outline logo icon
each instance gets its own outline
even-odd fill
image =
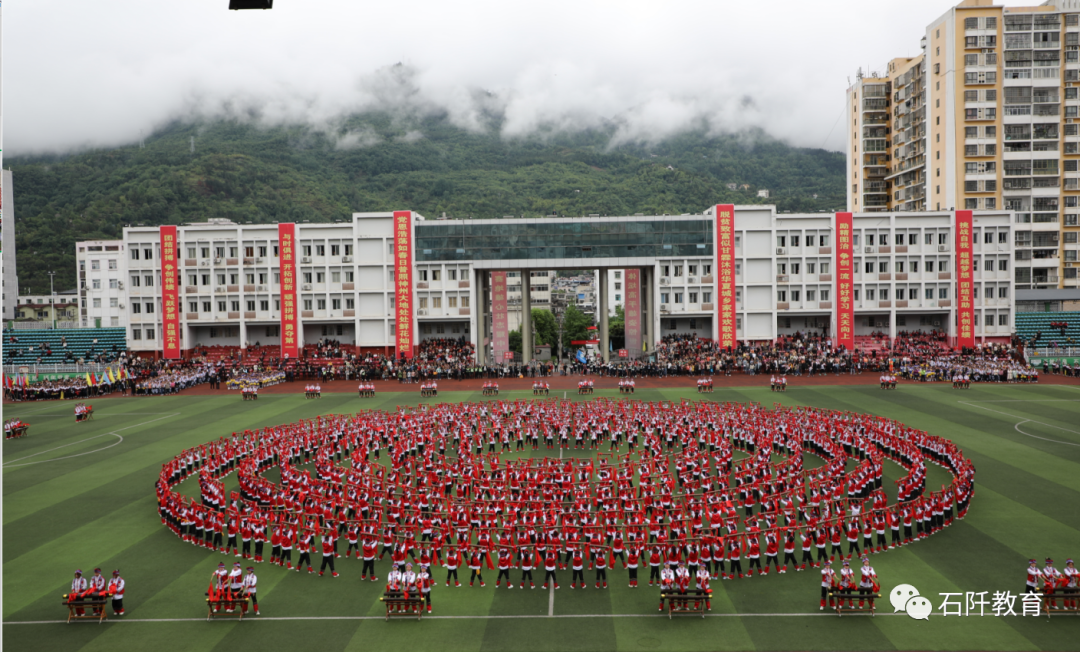
[[[912,618],[927,620],[933,609],[932,604],[929,599],[921,596],[917,588],[908,584],[902,584],[895,587],[890,593],[890,600],[895,612],[904,611]]]

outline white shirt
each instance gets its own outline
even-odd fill
[[[249,572],[244,578],[243,582],[245,590],[249,594],[255,594],[257,591],[257,577],[254,572]]]

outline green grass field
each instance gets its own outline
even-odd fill
[[[977,465],[977,491],[968,517],[924,541],[871,557],[886,592],[899,583],[913,584],[936,605],[929,621],[917,621],[884,605],[876,618],[819,613],[817,571],[714,583],[713,613],[706,619],[658,617],[656,590],[626,588],[625,570],[612,570],[610,591],[568,590],[569,571],[559,591],[493,589],[494,571],[486,588],[445,588],[443,571],[436,567],[435,619],[382,621],[379,597],[382,585],[359,581],[360,562],[340,559],[338,580],[288,572],[265,563],[257,566],[262,617],[206,623],[203,595],[213,568],[232,559],[179,541],[158,519],[153,487],[162,463],[186,448],[238,430],[289,422],[323,413],[347,413],[419,402],[417,393],[384,393],[363,401],[344,393],[309,402],[296,395],[263,395],[258,402],[242,402],[238,395],[98,400],[94,422],[74,424],[71,403],[4,404],[5,417],[18,416],[32,424],[28,438],[3,443],[3,646],[10,650],[118,651],[135,650],[349,650],[372,649],[452,650],[945,650],[1080,650],[1080,617],[941,617],[939,592],[1022,591],[1027,558],[1052,556],[1060,569],[1068,556],[1080,556],[1080,390],[1066,386],[979,386],[960,392],[945,386],[904,386],[892,393],[868,387],[794,387],[781,396],[762,389],[717,390],[711,400],[809,405],[884,415],[955,441]],[[127,581],[127,617],[121,622],[62,624],[67,611],[59,603],[75,568],[89,570],[120,568]],[[694,389],[638,391],[636,400],[698,399]],[[443,392],[438,401],[484,400],[478,392]],[[948,476],[933,467],[931,487]],[[887,477],[896,478],[900,469],[890,463]],[[500,398],[529,397],[528,391]],[[198,491],[188,480],[181,489]],[[379,565],[384,578],[389,561]]]

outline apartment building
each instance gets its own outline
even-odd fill
[[[931,22],[920,39],[921,54],[891,60],[884,75],[859,75],[847,92],[848,126],[848,209],[854,211],[1012,210],[1015,242],[1013,273],[1017,291],[1080,287],[1080,225],[1080,0],[1052,0],[1031,8],[996,5],[989,0],[966,0]]]
[[[144,283],[153,284],[153,278],[142,274],[129,275],[123,240],[107,240],[103,241],[82,241],[76,243],[76,258],[79,299],[79,320],[81,327],[127,327],[126,285],[130,284],[138,287]]]

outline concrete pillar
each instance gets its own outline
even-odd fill
[[[600,346],[604,362],[608,362],[610,358],[608,324],[609,319],[608,314],[608,273],[607,269],[599,269],[599,296],[598,307],[600,319],[599,322],[600,342]]]
[[[471,311],[475,318],[472,328],[471,339],[475,347],[477,364],[482,365],[486,364],[486,350],[485,340],[487,336],[487,305],[488,295],[486,291],[488,274],[486,270],[474,269],[472,282],[474,307]]]
[[[533,357],[532,319],[531,316],[531,279],[529,270],[520,270],[522,284],[521,297],[521,305],[522,315],[521,322],[522,344],[522,360],[523,364],[527,364],[532,361]]]

